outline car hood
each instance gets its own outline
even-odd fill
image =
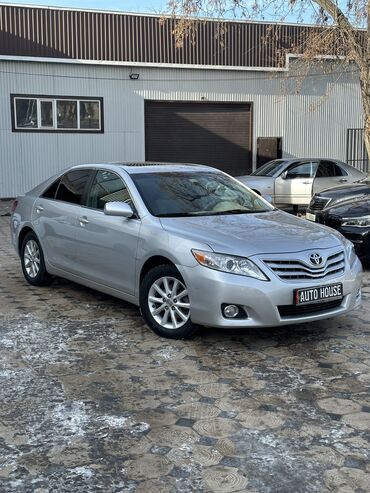
[[[162,227],[169,233],[188,239],[207,244],[216,252],[244,256],[250,256],[258,254],[293,252],[315,249],[336,247],[342,244],[341,235],[332,229],[301,219],[281,211],[273,211],[262,213],[213,216],[166,218],[161,218]]]
[[[334,199],[335,200],[344,199],[347,197],[349,198],[357,195],[361,195],[370,194],[370,182],[357,182],[349,184],[340,186],[327,189],[320,191],[317,195]]]
[[[338,216],[339,218],[348,217],[359,217],[367,215],[370,215],[370,194],[365,197],[361,195],[358,199],[352,197],[352,199],[347,201],[342,201],[338,204],[328,208],[328,214]]]

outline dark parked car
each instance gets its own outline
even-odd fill
[[[357,254],[361,260],[369,264],[370,262],[370,175],[363,180],[349,185],[345,185],[326,190],[314,195],[307,210],[306,219],[319,223],[324,224],[337,230],[347,238],[353,242]]]

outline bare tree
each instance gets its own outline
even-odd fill
[[[307,67],[331,56],[342,66],[355,66],[358,72],[364,115],[364,138],[367,152],[370,159],[370,0],[169,0],[168,9],[176,19],[175,34],[179,47],[182,43],[184,38],[192,34],[200,17],[207,17],[223,19],[242,18],[253,20],[289,21],[302,22],[312,21],[318,27],[304,30],[304,36],[296,46],[291,46],[276,51],[277,56],[280,56],[280,65],[285,62],[287,53],[299,55],[302,61]],[[273,42],[279,35],[279,24],[272,24],[269,38],[264,42]],[[220,24],[220,34],[228,28]]]

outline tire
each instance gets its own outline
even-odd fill
[[[185,283],[176,267],[169,264],[165,264],[154,267],[146,274],[140,286],[140,305],[141,313],[146,323],[157,335],[168,338],[177,339],[186,339],[192,336],[197,330],[197,326],[192,323],[190,315],[190,303]]]
[[[28,283],[35,286],[44,286],[49,285],[52,281],[52,277],[48,274],[46,270],[43,252],[37,236],[32,232],[26,233],[26,235],[22,243],[21,250],[21,260],[22,270],[25,278]]]

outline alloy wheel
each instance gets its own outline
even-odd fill
[[[148,293],[148,307],[153,318],[158,324],[167,329],[178,329],[187,323],[190,317],[190,303],[187,288],[180,280],[174,277],[167,276],[157,279],[151,286]]]
[[[24,267],[28,276],[32,279],[36,278],[40,270],[40,250],[38,245],[35,240],[31,239],[26,243],[24,250]]]

